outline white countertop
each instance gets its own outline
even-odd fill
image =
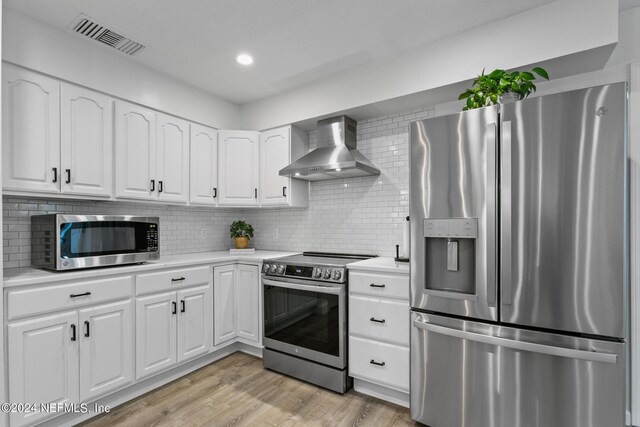
[[[371,271],[392,273],[408,275],[409,273],[409,262],[397,262],[391,257],[377,257],[351,263],[348,266],[349,270],[362,271]]]
[[[28,267],[4,269],[4,287],[10,287],[31,285],[90,278],[105,276],[144,272],[143,271],[167,268],[175,268],[203,264],[232,263],[245,261],[259,264],[265,259],[294,255],[300,252],[288,252],[261,250],[257,250],[253,254],[231,254],[227,251],[222,251],[164,256],[158,260],[144,263],[121,266],[105,267],[58,272],[50,271],[38,268]]]

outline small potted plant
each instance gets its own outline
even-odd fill
[[[494,104],[507,102],[510,100],[520,100],[526,98],[530,93],[535,92],[536,87],[533,82],[536,78],[534,73],[543,78],[550,80],[546,70],[540,67],[534,67],[531,72],[525,71],[514,71],[510,72],[501,69],[497,69],[488,74],[483,73],[475,79],[471,88],[459,95],[458,100],[467,99],[466,104],[463,108],[463,112],[470,109],[480,108]]]
[[[230,232],[230,237],[235,240],[235,249],[243,249],[247,248],[249,241],[253,236],[253,227],[249,224],[242,220],[237,220],[232,223],[229,230]]]

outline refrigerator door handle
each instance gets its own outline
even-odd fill
[[[492,236],[496,236],[497,226],[496,211],[497,207],[496,200],[496,195],[497,191],[496,184],[496,170],[497,132],[497,127],[496,123],[492,123],[487,126],[485,135],[487,151],[487,180],[488,186],[486,192],[487,213],[486,250],[486,292],[487,304],[490,306],[495,306],[497,302],[497,238]]]
[[[512,249],[511,240],[512,225],[511,206],[512,202],[511,197],[511,183],[512,179],[511,162],[512,125],[511,121],[503,121],[501,132],[502,136],[501,151],[501,172],[500,176],[501,196],[500,205],[501,227],[500,231],[501,249],[501,265],[500,279],[502,295],[501,296],[501,304],[506,305],[512,305],[512,278],[511,265],[512,261],[511,257]]]
[[[618,356],[615,354],[581,350],[553,346],[522,341],[517,341],[509,339],[476,333],[459,330],[424,322],[416,319],[412,322],[414,327],[428,331],[461,339],[469,340],[485,344],[508,348],[516,350],[575,359],[612,364],[618,364]]]

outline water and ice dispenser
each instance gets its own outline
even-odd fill
[[[478,218],[460,218],[432,219],[426,218],[424,222],[425,256],[425,289],[430,290],[475,295],[476,291],[475,247],[478,235]]]

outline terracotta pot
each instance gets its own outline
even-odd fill
[[[235,248],[238,249],[243,249],[247,248],[249,242],[249,238],[245,237],[236,237],[234,238],[235,242]]]

